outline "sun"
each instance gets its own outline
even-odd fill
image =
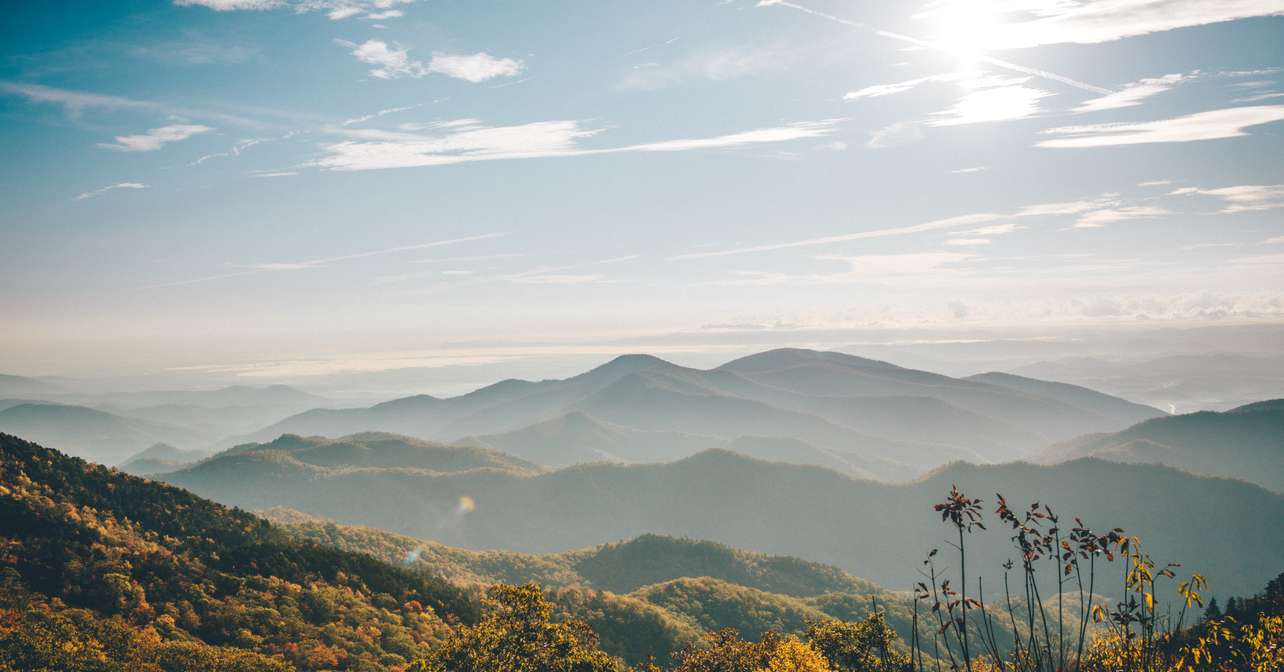
[[[943,0],[919,16],[930,19],[934,26],[931,40],[935,46],[956,56],[960,73],[975,72],[988,52],[998,46],[1003,28],[1001,7],[999,0]]]

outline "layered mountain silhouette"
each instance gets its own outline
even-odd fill
[[[120,464],[118,468],[127,473],[138,475],[161,473],[178,469],[189,465],[211,456],[209,451],[185,450],[163,443],[158,443],[132,456]]]
[[[253,509],[283,505],[346,523],[374,526],[458,546],[544,552],[563,551],[651,533],[708,539],[738,547],[832,564],[889,586],[905,586],[917,578],[917,562],[947,532],[930,509],[955,484],[993,506],[992,493],[1003,492],[1013,503],[1040,501],[1103,530],[1118,526],[1143,537],[1153,557],[1182,562],[1207,574],[1221,590],[1247,592],[1275,574],[1284,539],[1264,533],[1284,518],[1284,497],[1241,481],[1203,478],[1162,466],[1121,464],[1088,458],[1048,467],[1023,463],[980,466],[957,463],[911,484],[895,485],[854,479],[829,469],[768,462],[713,449],[673,463],[654,465],[587,464],[547,473],[509,468],[479,468],[453,472],[305,466],[278,450],[220,456],[160,478],[218,501]],[[996,579],[1009,533],[992,524],[977,564]]]
[[[158,443],[189,445],[201,442],[200,435],[186,428],[127,417],[83,406],[45,402],[28,402],[13,405],[0,411],[0,431],[7,432],[35,442],[58,446],[67,453],[105,464],[115,464],[136,453],[143,448]]]
[[[51,394],[61,391],[60,386],[52,382],[43,379],[7,374],[0,374],[0,396],[21,396]]]
[[[1235,478],[1257,484],[1279,493],[1284,493],[1284,398],[1245,405],[1223,413],[1209,411],[1149,420],[1117,433],[1089,435],[1049,447],[1042,456],[1043,462],[1055,462],[1085,457],[1093,457],[1122,462],[1163,464],[1203,475]]]
[[[284,434],[339,436],[365,431],[386,431],[447,442],[467,442],[512,450],[526,459],[552,467],[592,461],[655,462],[691,454],[744,437],[791,440],[771,446],[765,457],[838,468],[857,476],[904,480],[951,460],[1004,461],[1024,456],[1044,445],[1089,432],[1114,431],[1162,414],[1158,410],[1072,386],[996,374],[958,379],[838,353],[783,348],[742,358],[710,370],[687,368],[647,355],[624,355],[578,376],[560,380],[530,381],[508,380],[456,397],[413,396],[358,409],[317,409],[298,414],[245,437],[249,441],[267,441]]]

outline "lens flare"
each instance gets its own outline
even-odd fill
[[[476,506],[475,500],[470,496],[465,495],[460,497],[458,502],[457,511],[459,513],[469,513],[475,510]]]

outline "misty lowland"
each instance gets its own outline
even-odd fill
[[[490,0],[7,0],[0,11],[0,624],[0,672],[1284,672],[1284,0],[657,0],[649,3]]]

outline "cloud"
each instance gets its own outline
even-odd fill
[[[73,200],[79,201],[93,198],[113,190],[124,189],[142,189],[149,188],[150,185],[137,182],[123,182],[104,187],[93,191],[85,192],[75,196]]]
[[[926,123],[935,126],[950,126],[979,123],[1016,120],[1034,116],[1040,112],[1039,101],[1054,94],[1046,91],[1015,83],[997,86],[987,86],[967,92],[951,108],[934,114],[935,118]]]
[[[580,156],[616,153],[652,153],[724,148],[823,137],[832,133],[837,120],[792,123],[788,125],[704,138],[688,138],[597,149],[580,148],[578,141],[600,134],[602,129],[583,128],[578,121],[570,120],[535,122],[511,126],[491,127],[472,119],[438,123],[429,127],[434,133],[394,132],[366,129],[334,129],[352,139],[324,146],[327,155],[312,165],[331,170],[363,170],[437,166],[480,161]]]
[[[258,11],[274,9],[284,4],[282,0],[174,0],[174,4],[178,6],[201,6],[217,11],[226,11],[247,10]]]
[[[162,62],[195,65],[207,65],[218,64],[223,65],[244,63],[257,53],[259,49],[238,45],[227,45],[214,42],[194,32],[184,33],[184,39],[131,47],[130,53]]]
[[[1196,113],[1162,120],[1060,127],[1044,130],[1043,134],[1063,136],[1038,142],[1036,146],[1047,148],[1084,148],[1155,143],[1187,142],[1247,136],[1246,128],[1284,120],[1284,105],[1229,108]]]
[[[368,71],[371,76],[381,79],[392,79],[404,77],[420,78],[428,74],[428,69],[422,62],[409,59],[408,50],[391,47],[383,40],[370,39],[360,45],[342,40],[335,41],[340,45],[352,49],[352,55],[363,63],[375,66]]]
[[[423,106],[421,104],[383,109],[376,112],[349,119],[342,122],[341,126],[349,126],[362,123],[391,114],[402,112],[417,108]]]
[[[982,238],[953,238],[945,240],[944,244],[950,246],[962,246],[966,247],[973,246],[985,246],[991,243],[990,239]]]
[[[881,277],[901,275],[933,274],[948,270],[960,263],[975,258],[974,254],[955,252],[927,252],[889,255],[839,256],[822,256],[817,259],[829,261],[840,261],[849,264],[849,271],[842,276],[849,277]]]
[[[23,96],[32,102],[61,105],[71,114],[77,114],[86,109],[94,108],[105,109],[152,109],[159,106],[155,103],[108,95],[54,88],[41,85],[4,82],[0,84],[0,89],[10,94]]]
[[[699,52],[670,63],[647,63],[634,66],[617,85],[618,89],[629,91],[652,91],[693,81],[727,81],[759,73],[783,70],[793,63],[803,60],[803,56],[799,51],[765,47],[761,48],[736,48]]]
[[[986,38],[987,46],[992,49],[1013,49],[1065,43],[1097,43],[1182,28],[1212,24],[1246,18],[1284,14],[1284,0],[1222,0],[1215,2],[1204,0],[1124,0],[1085,2],[1061,0],[1021,0],[1010,4],[1016,15],[1031,18],[1006,23],[987,29]],[[953,0],[934,4],[933,11],[947,11],[951,8],[968,8],[973,0]]]
[[[969,167],[951,170],[948,172],[951,174],[971,174],[986,171],[988,168],[984,166],[972,166],[974,167]]]
[[[1153,206],[1126,206],[1092,211],[1080,216],[1071,228],[1078,229],[1084,229],[1103,228],[1112,223],[1134,219],[1151,218],[1171,213],[1167,210]]]
[[[522,72],[526,66],[521,59],[497,58],[482,51],[471,55],[435,53],[428,65],[428,71],[475,83],[482,82],[497,77],[504,77],[516,75]]]
[[[341,20],[358,16],[372,20],[382,20],[401,17],[405,13],[393,7],[412,3],[416,0],[172,0],[176,6],[197,6],[204,7],[217,11],[235,11],[239,10],[262,11],[284,8],[289,8],[297,14],[322,11],[332,20]]]
[[[370,75],[379,79],[420,78],[435,73],[475,83],[483,82],[492,78],[519,74],[525,67],[521,59],[497,58],[483,52],[467,55],[435,52],[427,64],[410,58],[408,50],[394,47],[382,40],[370,39],[359,45],[345,40],[335,40],[340,45],[352,49],[352,55],[362,62],[374,66],[369,71]]]
[[[897,146],[919,141],[923,138],[921,125],[913,121],[898,121],[870,132],[870,137],[866,144],[866,148],[879,149]]]
[[[33,103],[60,105],[69,116],[77,117],[89,109],[111,110],[130,109],[148,110],[173,116],[188,118],[192,117],[219,120],[240,126],[263,127],[262,123],[235,115],[178,107],[152,101],[50,87],[41,85],[12,82],[0,82],[0,92],[23,97]]]
[[[977,213],[954,216],[918,224],[784,242],[678,255],[668,258],[672,260],[685,260],[718,257],[822,245],[895,236],[910,235],[924,232],[949,229],[1020,218],[1078,214],[1101,207],[1111,201],[1103,199],[1049,203],[1026,206],[1009,213]],[[985,229],[973,229],[972,232],[980,236]]]
[[[1284,208],[1284,183],[1274,185],[1241,185],[1210,189],[1187,187],[1175,190],[1168,195],[1202,195],[1222,199],[1227,205],[1220,211],[1225,214],[1259,211]]]
[[[1153,180],[1149,181],[1138,182],[1136,186],[1144,188],[1168,186],[1172,184],[1172,180]]]
[[[1155,78],[1147,78],[1126,84],[1121,90],[1096,98],[1088,100],[1075,107],[1072,111],[1076,113],[1086,113],[1130,107],[1139,105],[1146,99],[1169,90],[1173,88],[1184,81],[1188,81],[1195,76],[1177,73]]]
[[[244,270],[232,273],[204,277],[150,286],[147,289],[181,286],[237,277],[272,272],[283,272],[305,270],[327,266],[334,263],[438,247],[505,237],[506,233],[488,233],[459,238],[386,248],[377,250],[300,261],[282,262],[265,262],[239,266]]]
[[[1275,254],[1261,255],[1233,258],[1228,261],[1233,264],[1247,266],[1260,266],[1275,269],[1279,269],[1284,268],[1284,253]]]
[[[1284,236],[1276,236],[1263,241],[1263,244],[1284,244]]]
[[[98,147],[117,151],[136,152],[155,151],[160,149],[165,144],[184,140],[196,135],[214,130],[210,127],[196,124],[178,124],[151,129],[141,134],[122,136],[115,136],[115,143],[97,143]]]
[[[602,282],[606,277],[601,274],[562,274],[551,273],[527,276],[515,279],[514,282],[521,284],[544,284],[561,285],[594,284]]]
[[[995,236],[1004,235],[1029,228],[1014,222],[1009,222],[955,232],[958,234],[976,236]]]
[[[957,81],[961,75],[957,73],[946,73],[917,78],[894,83],[871,85],[858,90],[849,92],[844,95],[843,100],[857,100],[892,95],[908,91],[927,83],[948,82]]]
[[[240,140],[228,150],[224,152],[213,153],[201,156],[189,165],[199,165],[207,161],[215,158],[232,157],[236,157],[240,155],[242,151],[264,142],[262,139],[254,138]]]

